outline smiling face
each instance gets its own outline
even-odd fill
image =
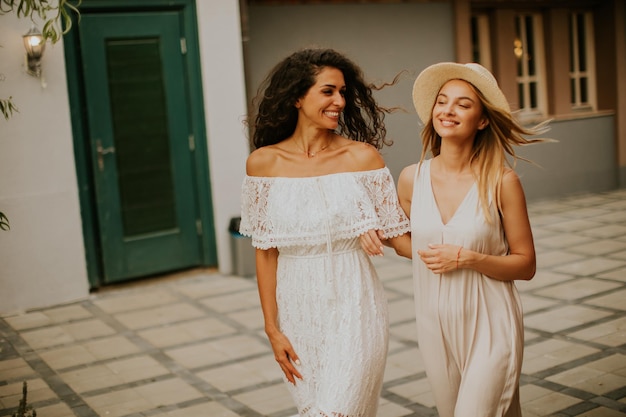
[[[487,126],[488,122],[484,116],[482,103],[472,87],[468,82],[460,80],[450,80],[444,84],[440,90],[435,102],[432,112],[432,119],[435,130],[443,139],[450,138],[470,139],[473,140],[477,132]]]
[[[298,100],[295,105],[298,110],[299,115],[298,120],[298,124],[312,125],[318,128],[333,130],[338,127],[340,114],[345,106],[345,101],[344,94],[346,88],[343,73],[338,69],[329,67],[325,67],[319,73],[314,84],[303,97]]]

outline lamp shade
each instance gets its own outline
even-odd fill
[[[45,42],[42,34],[37,27],[33,25],[29,31],[23,36],[24,46],[26,50],[27,54],[29,58],[38,59],[42,57],[45,47]]]

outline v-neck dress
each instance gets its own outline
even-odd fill
[[[374,417],[377,411],[388,346],[388,314],[385,293],[370,258],[361,248],[359,236],[370,229],[382,229],[389,237],[407,233],[410,225],[399,204],[392,176],[387,167],[370,171],[341,173],[305,178],[259,177],[245,176],[242,189],[242,215],[240,233],[251,236],[253,245],[258,249],[278,248],[277,282],[276,295],[280,330],[288,337],[300,359],[301,365],[297,366],[303,377],[294,384],[286,383],[302,417]]]
[[[416,257],[413,261],[414,290],[419,347],[424,359],[425,369],[433,392],[440,417],[505,417],[521,416],[518,391],[523,351],[523,318],[520,298],[513,281],[498,281],[468,268],[435,275]],[[426,249],[429,243],[460,245],[467,249],[486,254],[504,256],[509,252],[501,223],[497,220],[492,224],[486,223],[480,203],[477,185],[474,183],[449,221],[444,225],[433,193],[430,171],[431,160],[425,160],[416,170],[411,209],[412,250]],[[494,207],[490,204],[496,219],[500,219]]]

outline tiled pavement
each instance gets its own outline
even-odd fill
[[[23,380],[28,382],[28,400],[40,417],[100,416],[107,417],[183,417],[290,416],[296,413],[262,330],[262,320],[254,279],[221,275],[207,270],[194,270],[166,278],[130,284],[93,294],[88,300],[0,319],[0,416],[10,416],[18,405]],[[525,311],[526,343],[521,389],[524,416],[572,416],[605,417],[626,416],[626,190],[529,204],[538,255],[538,273],[532,281],[518,283]],[[374,259],[387,290],[391,320],[391,341],[378,417],[436,416],[415,337],[410,263],[388,252],[385,257]]]

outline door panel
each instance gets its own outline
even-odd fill
[[[186,90],[184,57],[181,51],[181,18],[176,11],[137,13],[83,14],[79,26],[89,130],[93,162],[96,199],[103,260],[104,282],[108,283],[198,265],[202,262],[201,245],[197,230],[197,197],[194,190],[193,160],[189,143],[189,97]]]

